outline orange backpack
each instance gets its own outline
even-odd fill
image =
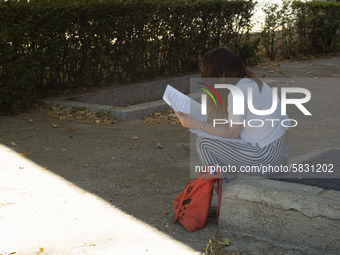
[[[214,184],[219,180],[219,185],[218,204],[216,216],[216,225],[218,222],[219,210],[220,206],[221,196],[222,180],[220,172],[214,174],[209,174],[209,171],[205,172],[201,171],[196,178],[188,183],[185,188],[180,194],[176,196],[173,202],[173,210],[175,214],[174,222],[177,222],[177,219],[190,233],[204,227],[207,220],[209,214],[210,206],[213,194]]]

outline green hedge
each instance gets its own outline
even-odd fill
[[[143,0],[127,1],[99,0],[50,0],[12,1],[0,0],[0,112],[13,112],[29,105],[38,95],[85,86],[109,85],[115,83],[122,83],[198,71],[198,60],[207,50],[222,45],[228,45],[236,50],[246,62],[252,62],[256,56],[256,49],[259,42],[248,35],[251,28],[250,21],[255,4],[253,1],[203,0]]]
[[[340,16],[340,3],[330,2],[318,2],[316,1],[304,3],[296,1],[292,3],[292,7],[297,16],[296,23],[296,31],[299,35],[298,52],[305,54],[332,53],[339,50]]]
[[[339,40],[340,30],[339,26],[340,20],[340,3],[324,2],[302,2],[298,1],[282,0],[282,4],[268,2],[263,9],[266,15],[263,28],[261,32],[261,44],[265,50],[265,55],[271,59],[288,59],[294,56],[302,55],[333,53],[339,51]]]

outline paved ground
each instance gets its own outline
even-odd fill
[[[106,125],[86,124],[51,118],[43,107],[39,107],[15,116],[0,116],[0,254],[182,254],[201,254],[211,238],[218,235],[229,238],[233,243],[225,254],[278,254],[309,254],[303,252],[274,246],[264,241],[254,240],[248,237],[239,237],[218,228],[214,222],[214,217],[210,218],[205,228],[193,233],[187,233],[180,224],[173,224],[172,207],[172,200],[184,187],[190,176],[188,168],[190,157],[189,145],[190,139],[188,132],[179,125],[164,124],[156,125],[142,125],[139,120]],[[340,56],[315,60],[257,67],[251,69],[260,77],[277,79],[286,78],[294,83],[279,85],[284,86],[304,87],[311,91],[312,99],[306,106],[313,116],[305,116],[295,107],[288,107],[289,118],[298,120],[298,126],[291,129],[292,148],[291,155],[293,157],[313,152],[319,149],[339,147],[340,141],[339,131],[340,123],[339,98]],[[159,143],[164,147],[161,149],[157,147]]]

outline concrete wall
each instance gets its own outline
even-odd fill
[[[324,191],[319,188],[309,186],[262,179],[238,179],[229,183],[223,193],[220,213],[219,226],[220,226],[236,233],[255,237],[266,240],[275,244],[292,248],[297,248],[312,251],[323,254],[339,254],[340,248],[340,192],[334,191]]]

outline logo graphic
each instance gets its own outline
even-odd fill
[[[208,90],[210,90],[215,94],[219,101],[222,107],[222,101],[219,95],[215,89],[228,89],[230,92],[233,99],[232,105],[233,107],[233,115],[245,115],[245,103],[247,103],[248,108],[251,113],[258,116],[268,116],[276,111],[279,106],[282,116],[286,115],[287,104],[294,105],[305,115],[309,116],[313,115],[305,108],[303,104],[308,102],[311,98],[311,94],[309,90],[303,88],[291,87],[285,87],[281,88],[281,104],[279,103],[278,96],[278,88],[274,87],[272,89],[272,106],[268,109],[255,109],[253,102],[253,93],[251,87],[247,88],[247,95],[245,96],[240,88],[234,85],[228,84],[215,84],[213,89],[213,87],[202,82],[196,82],[206,87],[196,87],[206,93],[201,95],[201,115],[207,115],[207,94],[211,97],[216,107],[217,103],[213,94]],[[274,126],[274,122],[280,121],[282,126],[293,127],[297,126],[297,121],[293,119],[286,119],[282,120],[278,119],[252,119],[245,121],[245,118],[242,123],[232,123],[233,119],[228,120],[224,119],[214,119],[213,122],[215,128],[215,124],[226,124],[230,121],[230,124],[243,124],[244,126],[247,124],[252,127],[260,127],[264,125],[264,121],[268,121],[272,123],[272,127]],[[301,98],[287,98],[287,94],[291,93],[297,93],[305,96]],[[294,122],[296,125],[286,126],[287,122]],[[258,125],[254,125],[253,122],[261,123]]]
[[[207,106],[206,108],[207,102],[207,96],[206,94],[202,94],[201,99],[202,106],[201,111],[202,111],[202,115],[206,115],[207,113]],[[219,101],[221,106],[222,106],[222,102],[220,97],[216,90],[214,88],[207,84],[200,82],[196,82],[203,85],[212,91],[217,97]],[[212,99],[215,105],[216,107],[217,105],[216,101],[215,99],[211,92],[206,89],[201,87],[196,87],[199,89],[207,93]]]

